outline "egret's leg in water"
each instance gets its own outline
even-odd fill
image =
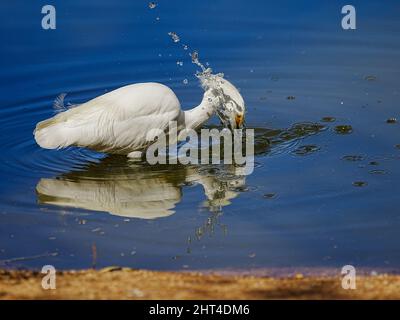
[[[141,159],[143,154],[143,152],[141,151],[134,151],[130,153],[126,156],[129,158],[136,159]]]

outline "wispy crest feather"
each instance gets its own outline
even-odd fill
[[[55,113],[59,113],[67,110],[66,106],[65,108],[64,100],[67,94],[65,93],[60,93],[56,98],[53,103],[53,108],[55,112]]]

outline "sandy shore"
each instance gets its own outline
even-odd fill
[[[56,284],[56,290],[45,290],[41,288],[42,274],[34,271],[0,270],[0,299],[400,299],[400,276],[394,275],[361,276],[357,277],[357,290],[344,290],[341,286],[341,278],[333,276],[304,276],[300,274],[290,277],[283,278],[235,275],[204,274],[191,272],[186,273],[178,272],[161,272],[111,267],[100,270],[65,271],[57,273]]]

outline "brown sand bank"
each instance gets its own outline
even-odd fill
[[[56,290],[43,290],[41,284],[43,274],[34,271],[0,270],[0,299],[400,299],[400,276],[394,275],[358,276],[355,290],[342,290],[340,276],[304,276],[299,274],[293,277],[287,277],[281,278],[252,276],[205,274],[190,272],[186,273],[178,272],[166,272],[139,270],[112,267],[100,270],[66,271],[57,273],[56,284]]]

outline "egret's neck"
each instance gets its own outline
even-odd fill
[[[210,90],[207,90],[204,94],[202,101],[198,106],[192,109],[185,112],[185,125],[186,129],[196,129],[204,123],[214,114],[217,102],[216,101],[216,97],[212,94]]]

